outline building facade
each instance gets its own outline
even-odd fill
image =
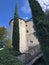
[[[24,53],[31,48],[37,45],[39,45],[39,43],[38,38],[37,40],[35,33],[36,35],[36,30],[35,32],[34,27],[33,20],[31,19],[27,20],[29,21],[22,20],[24,19],[19,18],[19,36],[20,34],[19,38],[20,36],[19,45],[19,49],[21,53]],[[11,42],[12,44],[12,40],[13,28],[13,21],[15,20],[11,20],[10,23],[10,36]]]

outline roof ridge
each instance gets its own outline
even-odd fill
[[[31,20],[33,20],[32,16],[31,18],[30,18],[27,20],[26,20],[22,18],[17,18],[22,20],[24,20],[22,21],[29,22]],[[13,19],[14,21],[14,18],[12,18],[9,23],[10,24]]]

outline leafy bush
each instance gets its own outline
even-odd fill
[[[3,48],[3,44],[0,43],[0,48]]]
[[[12,48],[12,44],[10,39],[7,39],[6,41],[6,45],[5,43],[6,47],[11,48]]]
[[[11,50],[11,52],[10,53],[15,56],[17,56],[21,54],[19,51]]]
[[[0,65],[23,65],[15,56],[11,55],[9,50],[7,49],[3,49],[5,50],[0,51]]]

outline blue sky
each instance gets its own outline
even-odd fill
[[[25,12],[29,11],[27,10],[26,9],[26,8],[23,8],[26,10],[24,13],[22,5],[23,6],[25,7],[25,6],[26,0],[25,1],[23,0],[0,0],[0,26],[4,26],[8,28],[9,28],[9,22],[14,16],[15,6],[17,2],[18,4],[18,11],[19,17],[26,19],[30,18],[31,16],[30,12],[29,12],[26,14]],[[27,8],[28,9],[30,10],[27,4],[26,3]],[[22,4],[21,5],[21,3],[22,3]],[[22,9],[21,10],[21,8],[22,8]],[[20,12],[21,12],[21,13],[20,14]]]
[[[9,28],[9,22],[14,16],[14,12],[16,3],[18,3],[18,13],[19,17],[20,17],[26,20],[32,17],[31,15],[31,11],[29,5],[28,0],[0,0],[0,26],[4,26],[8,28]],[[46,9],[49,9],[49,0],[37,0],[40,4],[44,12]]]
[[[31,14],[31,12],[28,1],[26,0],[19,0],[18,3],[19,3],[18,6],[18,11],[19,17],[20,17],[26,20],[32,17]],[[22,4],[21,5],[21,3],[22,3]]]
[[[15,5],[16,4],[16,0],[0,0],[0,26],[4,26],[9,27],[9,22],[12,17],[13,19]]]

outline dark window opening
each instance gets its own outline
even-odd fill
[[[27,32],[29,32],[28,29]]]
[[[29,41],[32,43],[33,43],[33,41]]]
[[[27,28],[27,25],[26,26]]]

